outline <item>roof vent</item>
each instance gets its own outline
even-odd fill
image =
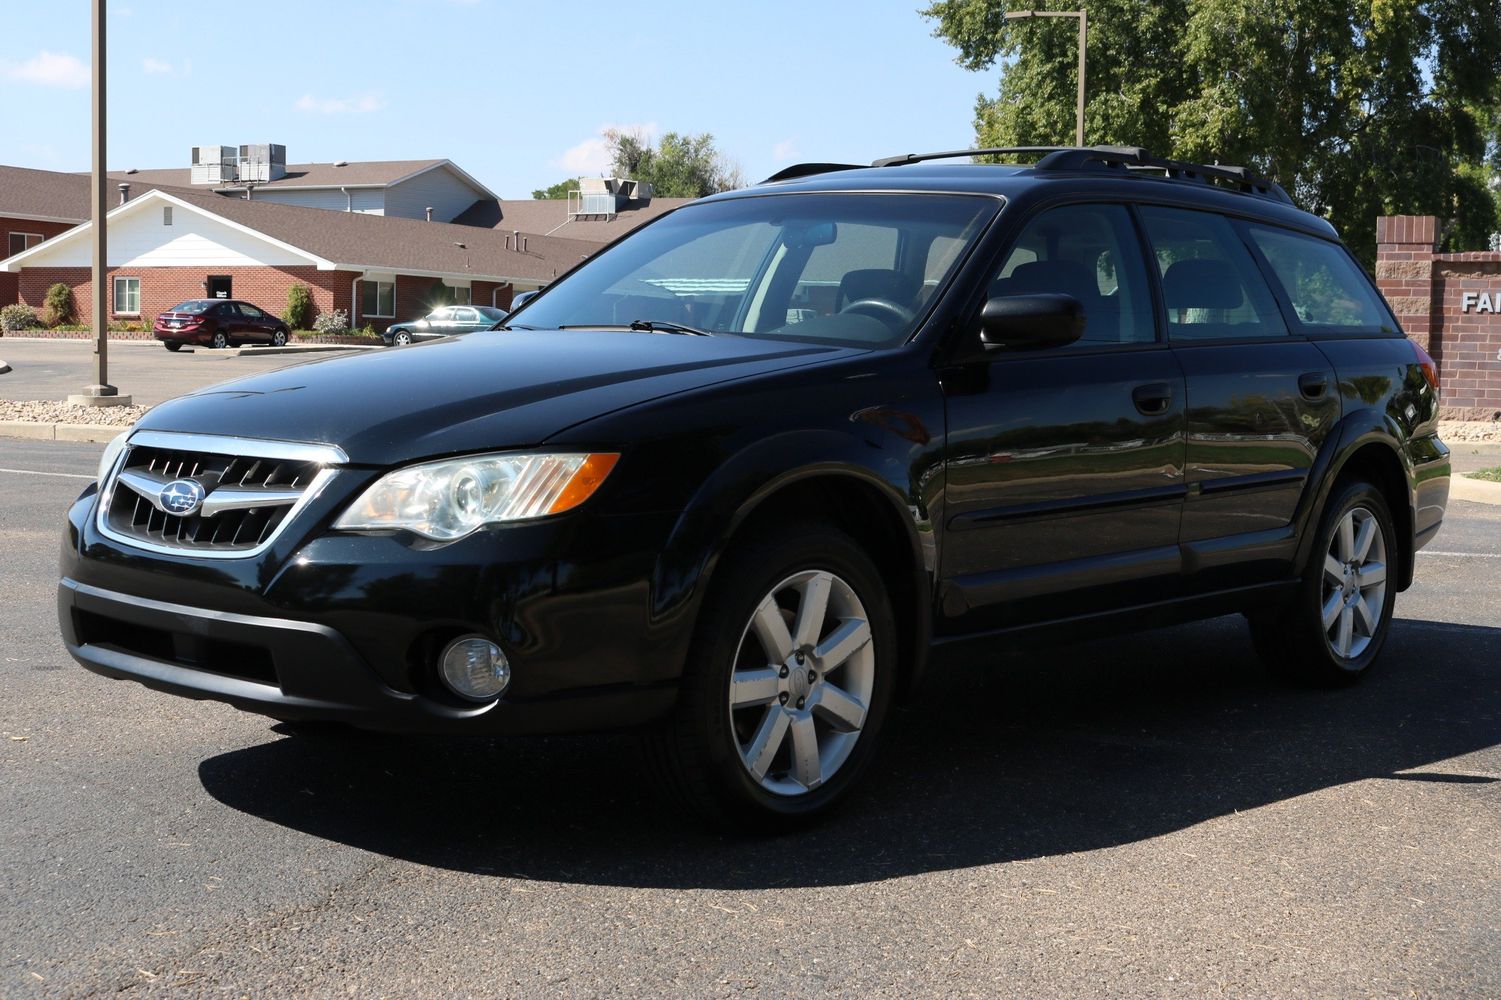
[[[344,167],[348,165],[348,160],[338,160],[333,163],[333,167]]]

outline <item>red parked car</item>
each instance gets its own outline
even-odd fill
[[[261,343],[280,347],[288,341],[289,327],[278,317],[268,313],[249,303],[236,300],[201,299],[183,302],[158,316],[153,327],[154,336],[170,351],[178,351],[185,343],[202,344],[217,348],[239,345],[243,343]]]

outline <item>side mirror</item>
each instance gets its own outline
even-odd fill
[[[987,349],[1034,350],[1065,346],[1078,340],[1085,330],[1087,319],[1082,305],[1073,295],[1045,293],[990,298],[984,305],[981,315],[981,341]]]

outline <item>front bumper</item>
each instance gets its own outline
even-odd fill
[[[329,534],[324,527],[336,504],[325,496],[264,554],[248,559],[207,561],[146,552],[100,534],[93,516],[96,495],[91,487],[70,509],[58,593],[59,624],[71,656],[91,671],[186,697],[216,700],[275,718],[341,721],[372,730],[490,735],[618,728],[649,723],[671,710],[688,631],[680,623],[652,622],[649,602],[652,542],[660,518],[578,517],[475,536],[447,546],[416,544],[389,536]],[[499,701],[478,705],[455,697],[437,681],[435,653],[448,637],[479,633],[501,643],[513,665],[513,685]]]

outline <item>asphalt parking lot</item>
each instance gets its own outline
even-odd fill
[[[56,634],[53,589],[61,512],[91,476],[100,446],[0,440],[0,987],[0,996],[205,995],[648,997],[1501,996],[1501,535],[1501,507],[1458,502],[1397,607],[1397,624],[1379,670],[1354,690],[1292,690],[1265,677],[1236,618],[1022,656],[971,656],[944,666],[922,701],[899,712],[876,780],[831,822],[800,834],[765,841],[710,833],[666,810],[627,736],[489,741],[286,735],[267,720],[98,678],[73,665]],[[1501,464],[1501,450],[1470,447],[1462,464]]]
[[[250,347],[242,352],[187,348],[173,355],[155,341],[112,341],[109,346],[108,362],[111,381],[139,405],[155,405],[167,399],[214,383],[335,356],[341,352],[261,353]],[[47,340],[0,337],[0,356],[14,371],[0,377],[0,400],[62,400],[94,381],[94,357],[90,340]]]

